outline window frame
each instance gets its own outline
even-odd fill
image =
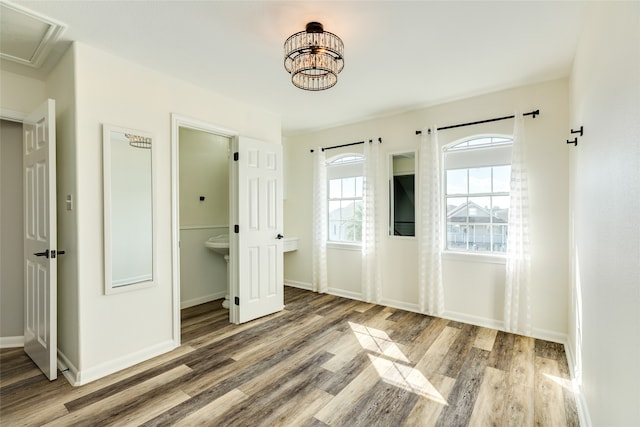
[[[327,204],[327,247],[331,248],[361,250],[362,244],[362,240],[358,241],[338,240],[331,240],[331,236],[330,201],[352,200],[355,202],[364,200],[364,156],[359,153],[346,152],[336,155],[326,160]],[[343,179],[346,178],[360,178],[362,183],[360,197],[335,198],[331,199],[330,184],[331,179]]]
[[[482,168],[491,168],[505,166],[511,166],[511,154],[513,142],[512,135],[498,134],[477,134],[456,140],[442,147],[442,161],[443,169],[442,174],[443,230],[442,249],[443,259],[449,259],[496,263],[506,263],[506,246],[504,252],[493,251],[493,236],[491,236],[490,251],[455,250],[449,248],[449,226],[447,202],[450,198],[460,197],[467,199],[485,197],[509,197],[510,191],[494,191],[493,184],[493,168],[491,178],[492,186],[489,192],[470,193],[468,171],[466,181],[467,185],[466,193],[456,194],[448,194],[447,170],[466,170]],[[468,145],[469,141],[477,141],[483,139],[495,139],[494,143]],[[478,225],[486,225],[493,227],[495,223],[491,222],[487,223],[478,223]],[[466,226],[473,225],[467,216]],[[458,147],[466,143],[467,147]],[[490,211],[490,221],[493,215]],[[493,228],[489,231],[493,234]]]

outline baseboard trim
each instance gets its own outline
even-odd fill
[[[0,348],[9,348],[24,347],[24,336],[13,336],[9,337],[0,337]]]
[[[498,320],[454,311],[446,310],[442,314],[438,316],[446,319],[474,325],[487,328],[500,330],[504,330],[503,322]]]
[[[581,374],[576,364],[576,355],[575,350],[568,339],[564,344],[569,370],[571,376],[573,393],[574,393],[580,426],[585,427],[591,427],[592,423],[590,417],[586,400],[582,386],[580,376]]]
[[[380,304],[382,305],[411,312],[420,313],[418,304],[409,303],[402,301],[386,299],[381,299]]]
[[[72,386],[79,386],[79,379],[78,370],[73,363],[71,363],[67,356],[58,349],[57,352],[57,364],[62,374]]]
[[[312,286],[312,284],[307,282],[302,282],[291,280],[285,279],[284,282],[285,286],[289,286],[292,287],[306,290],[313,291]]]
[[[65,376],[73,386],[81,386],[114,373],[173,350],[177,347],[173,340],[168,340],[133,353],[107,362],[88,369],[80,370],[71,366],[67,365],[69,369],[63,372]]]
[[[543,340],[548,341],[554,342],[562,344],[566,346],[566,344],[568,339],[567,334],[565,334],[554,331],[543,329],[538,329],[534,328],[532,332],[532,337]]]
[[[328,289],[327,293],[331,295],[332,295],[349,299],[363,301],[361,293],[350,291],[348,291],[336,288],[328,288]]]
[[[224,291],[223,291],[207,295],[200,297],[180,302],[180,308],[182,309],[194,306],[213,301],[219,299],[224,298],[226,294]]]

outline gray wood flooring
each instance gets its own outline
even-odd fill
[[[285,311],[242,325],[228,324],[228,313],[218,301],[182,310],[182,346],[172,352],[81,387],[71,387],[63,377],[49,383],[20,349],[0,350],[0,425],[5,426],[34,425],[69,426],[138,425],[272,426],[577,426],[578,420],[563,345],[396,309],[285,287]]]

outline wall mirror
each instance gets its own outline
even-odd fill
[[[399,153],[391,153],[389,156],[389,236],[415,236],[415,210],[416,212],[415,192],[416,151]]]
[[[153,137],[144,132],[107,125],[103,125],[103,168],[104,190],[104,238],[105,290],[106,294],[152,286],[154,282],[154,264],[155,260],[153,239],[154,229],[154,208],[152,166]]]

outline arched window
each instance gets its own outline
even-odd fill
[[[328,227],[328,242],[361,243],[362,239],[363,177],[363,165],[364,157],[360,154],[347,153],[328,159],[327,163]]]
[[[460,252],[505,253],[507,244],[512,138],[503,136],[484,136],[466,139],[444,147],[444,201],[446,208],[446,250]]]

